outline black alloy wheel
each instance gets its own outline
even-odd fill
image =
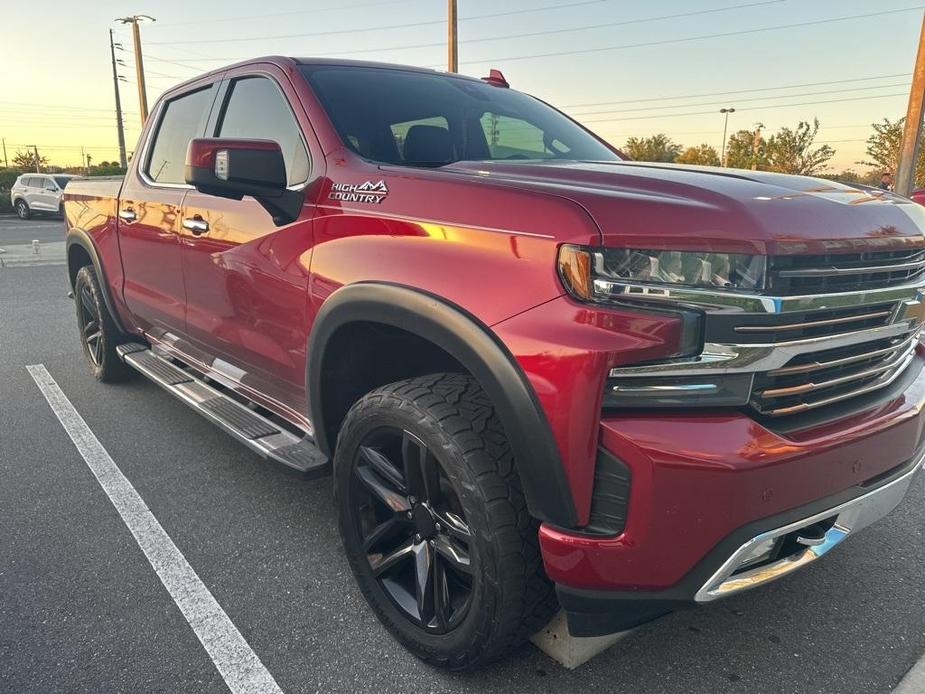
[[[340,427],[334,454],[334,494],[345,552],[361,592],[385,628],[416,656],[432,664],[454,670],[478,667],[503,656],[542,627],[559,607],[552,586],[544,574],[537,536],[538,522],[529,513],[509,443],[490,399],[471,376],[457,373],[433,373],[377,387],[352,404]]]
[[[132,377],[134,371],[122,362],[116,350],[117,345],[128,339],[118,328],[107,308],[95,269],[89,265],[79,269],[74,280],[74,295],[79,333],[84,354],[91,372],[97,380],[104,382],[117,382]]]
[[[78,324],[86,355],[93,367],[101,367],[103,359],[103,345],[102,318],[99,307],[95,301],[89,284],[81,284],[77,298],[78,306]]]
[[[356,452],[350,494],[350,501],[371,572],[385,593],[411,622],[429,632],[437,634],[446,633],[460,623],[469,607],[473,590],[472,535],[458,498],[436,457],[419,438],[409,431],[393,427],[382,427],[367,434]]]

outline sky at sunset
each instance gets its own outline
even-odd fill
[[[823,125],[818,139],[838,150],[831,169],[859,169],[871,122],[904,115],[924,2],[911,0],[657,0],[643,3],[623,0],[459,0],[460,72],[482,77],[493,66],[501,69],[513,86],[557,105],[619,147],[629,137],[665,132],[682,145],[709,143],[719,149],[722,138],[721,106],[737,108],[729,122],[730,132],[762,122],[769,130],[818,117]],[[34,143],[52,163],[71,166],[80,162],[81,148],[97,162],[117,159],[114,103],[108,37],[110,27],[124,46],[121,89],[128,150],[133,151],[141,127],[129,30],[112,19],[129,14],[151,14],[158,21],[141,27],[150,104],[171,85],[230,62],[266,54],[357,58],[445,68],[445,0],[317,0],[272,2],[163,0],[69,2],[46,0],[41,3],[9,3],[3,10],[5,28],[0,46],[0,137],[5,138],[8,157]]]

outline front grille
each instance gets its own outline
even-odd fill
[[[888,386],[902,373],[912,360],[918,340],[918,328],[896,337],[884,339],[833,349],[802,354],[793,358],[781,368],[756,375],[750,404],[762,415],[773,417],[791,415],[831,405]]]
[[[896,310],[896,302],[890,302],[863,306],[774,314],[719,314],[711,316],[707,322],[705,338],[706,342],[740,344],[767,344],[830,336],[850,332],[872,329],[889,324]]]
[[[899,250],[844,254],[775,256],[769,259],[768,286],[770,293],[782,296],[792,296],[859,291],[890,287],[910,283],[925,275],[925,247]]]

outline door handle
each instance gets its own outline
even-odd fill
[[[118,214],[119,218],[125,221],[130,222],[136,220],[136,215],[132,208],[127,208],[119,211]]]
[[[191,231],[193,235],[198,236],[204,234],[209,230],[209,223],[198,215],[191,218],[184,218],[182,222],[183,227]]]

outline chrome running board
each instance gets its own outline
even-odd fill
[[[116,347],[120,358],[126,363],[266,459],[279,464],[284,469],[311,479],[330,474],[330,462],[307,435],[300,437],[258,413],[204,381],[196,372],[178,365],[142,344],[130,343]]]

